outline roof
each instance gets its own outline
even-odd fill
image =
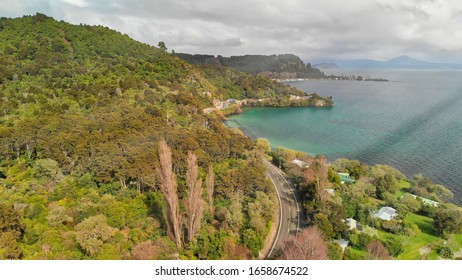
[[[331,195],[334,195],[335,190],[331,188],[328,188],[324,190]]]
[[[415,194],[409,194],[413,197],[417,199],[417,198],[421,199],[423,203],[429,205],[437,207],[439,203],[436,201],[432,200],[419,196],[413,195]]]
[[[304,168],[309,167],[308,163],[305,162],[297,159],[295,159],[292,161],[290,162],[293,163],[299,166],[300,168]]]
[[[396,211],[394,208],[390,207],[386,206],[388,207],[382,207],[380,210],[373,214],[373,216],[379,218],[383,220],[390,220],[396,217]]]
[[[338,173],[338,174],[340,177],[341,182],[344,183],[353,183],[356,181],[351,178],[349,173]]]
[[[349,227],[349,230],[352,230],[356,228],[357,227],[357,223],[355,219],[351,218],[347,218],[345,222],[346,222]]]
[[[350,242],[344,239],[337,240],[339,239],[333,241],[337,243],[341,246],[343,251],[345,251],[345,250],[349,243]]]

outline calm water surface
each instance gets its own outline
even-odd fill
[[[435,181],[448,187],[455,193],[457,203],[462,204],[462,71],[406,71],[374,71],[372,77],[387,78],[392,82],[338,81],[309,81],[293,82],[289,84],[308,92],[316,92],[324,96],[333,96],[335,103],[334,108],[266,108],[246,109],[243,114],[231,117],[226,124],[230,126],[238,126],[250,136],[267,138],[274,147],[283,146],[303,151],[313,155],[323,154],[330,160],[341,157],[356,159],[369,164],[387,164],[393,166],[409,176],[421,173]],[[368,75],[357,71],[353,71],[357,74]]]

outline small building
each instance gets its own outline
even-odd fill
[[[436,207],[440,204],[436,201],[432,200],[419,196],[412,194],[408,194],[410,195],[416,199],[420,199],[422,202],[422,203]]]
[[[337,239],[333,241],[340,245],[340,248],[341,246],[343,252],[345,252],[345,250],[347,247],[349,243],[350,242],[344,239]]]
[[[357,227],[357,223],[355,219],[351,218],[347,218],[345,221],[345,222],[348,226],[350,231],[351,230],[358,228]]]
[[[380,210],[373,214],[373,216],[382,220],[384,220],[388,221],[393,219],[396,218],[397,214],[395,209],[391,207],[382,207]]]
[[[353,183],[356,181],[351,178],[349,173],[338,173],[339,177],[340,175],[340,180],[342,184],[349,183]]]
[[[330,188],[328,188],[324,190],[330,195],[333,196],[335,192],[334,189]]]
[[[295,164],[301,168],[308,168],[309,166],[309,164],[303,161],[297,159],[293,159],[295,160],[291,161],[291,163]]]

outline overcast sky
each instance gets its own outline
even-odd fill
[[[346,59],[367,58],[384,60],[401,55],[409,55],[417,58],[431,61],[462,62],[462,1],[454,0],[309,0],[104,0],[1,0],[0,16],[9,17],[16,17],[42,12],[57,19],[73,23],[100,24],[127,34],[137,40],[154,45],[163,40],[168,48],[180,52],[221,55],[267,54],[294,53],[306,61],[329,59]]]

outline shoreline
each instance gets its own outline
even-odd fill
[[[421,172],[416,173],[412,174],[403,170],[402,168],[396,167],[396,165],[389,164],[382,162],[369,162],[362,160],[346,157],[342,157],[330,158],[323,154],[317,154],[313,155],[309,153],[302,150],[296,150],[306,154],[312,157],[314,156],[321,155],[326,156],[330,162],[340,158],[345,158],[351,160],[357,160],[361,163],[369,166],[380,165],[386,165],[391,167],[399,171],[405,176],[407,181],[410,181],[414,175],[421,174],[425,177],[425,173]],[[245,128],[241,125],[239,121],[235,120],[229,121],[226,115],[226,119],[223,122],[224,125],[230,129],[235,128],[239,129],[242,133],[254,141],[258,138],[263,138],[267,140],[272,144],[270,140],[266,138],[257,136],[255,133],[250,130]],[[462,208],[462,197],[457,196],[455,192],[446,186],[443,182],[435,181],[431,179],[434,184],[439,184],[449,190],[454,194],[454,198],[449,202],[454,204]],[[282,145],[277,146],[279,147],[270,147],[273,149],[280,147],[294,150],[295,149]],[[229,126],[228,123],[231,122],[235,123],[238,126]],[[241,115],[244,111],[241,112],[233,115]],[[246,107],[246,109],[252,109],[252,107]],[[272,109],[275,107],[265,107]],[[258,107],[261,108],[266,108],[264,107]]]

